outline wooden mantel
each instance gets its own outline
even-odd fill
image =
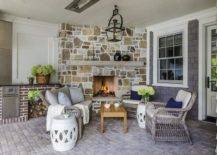
[[[116,66],[131,67],[141,67],[145,66],[145,62],[143,61],[86,61],[74,60],[69,62],[70,65],[81,66]]]

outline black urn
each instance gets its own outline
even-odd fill
[[[114,56],[114,61],[121,61],[121,55],[120,51],[117,51]]]
[[[130,61],[131,58],[130,55],[126,54],[122,56],[122,61]]]

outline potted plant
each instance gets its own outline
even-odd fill
[[[147,103],[149,100],[151,95],[152,97],[155,93],[155,91],[153,87],[151,86],[146,86],[146,87],[138,89],[138,94],[141,95],[144,102],[145,103]]]
[[[28,92],[28,99],[31,104],[32,104],[39,101],[39,97],[40,91],[38,90],[32,90]]]
[[[33,85],[34,83],[34,76],[30,75],[32,76],[28,76],[27,78],[29,82],[30,85]]]
[[[55,70],[52,65],[35,65],[37,66],[33,66],[32,69],[32,75],[36,77],[36,82],[39,84],[48,84],[50,80],[50,76],[55,73]]]
[[[40,91],[38,90],[32,90],[28,91],[28,117],[29,119],[38,117],[45,116],[46,114],[47,109],[47,105],[40,99]]]

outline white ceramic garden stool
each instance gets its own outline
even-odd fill
[[[76,119],[74,115],[68,116],[70,117],[65,117],[64,115],[61,115],[54,117],[52,121],[51,130],[50,134],[52,143],[54,150],[59,151],[67,151],[72,149],[75,145],[77,140],[78,134],[78,127]]]
[[[145,128],[145,119],[146,105],[143,103],[139,103],[137,109],[137,118],[138,124],[140,128]]]

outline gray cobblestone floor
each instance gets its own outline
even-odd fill
[[[161,142],[154,144],[154,143],[151,137],[144,129],[140,129],[137,124],[136,120],[128,120],[128,124],[129,130],[125,135],[122,131],[122,123],[118,120],[106,120],[106,131],[103,135],[99,131],[99,122],[98,118],[93,119],[88,126],[85,127],[83,138],[77,142],[77,144],[74,149],[69,151],[60,153],[53,150],[50,140],[49,136],[45,132],[45,118],[37,118],[24,123],[16,123],[4,125],[0,125],[0,154],[14,155],[19,154],[42,154],[46,155],[61,154],[86,155],[117,155],[121,154],[128,155],[186,155],[214,155],[215,145],[216,144],[215,137],[215,133],[217,129],[214,124],[210,124],[202,122],[188,121],[190,128],[194,144],[190,145],[187,143],[175,143]]]

